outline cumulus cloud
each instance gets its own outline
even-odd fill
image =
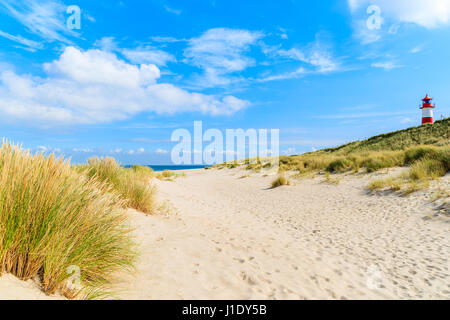
[[[381,11],[381,15],[389,18],[395,21],[406,23],[413,23],[428,28],[433,28],[449,24],[450,20],[450,1],[446,0],[394,0],[348,0],[349,7],[353,13],[357,13],[361,9],[365,9],[370,5],[376,5],[380,7]]]
[[[221,97],[190,92],[167,83],[159,83],[160,71],[154,64],[133,65],[119,59],[115,54],[102,51],[98,49],[83,51],[73,47],[67,47],[58,59],[52,62],[44,64],[43,69],[47,73],[47,77],[37,77],[29,75],[19,75],[11,71],[3,71],[0,75],[0,110],[5,117],[28,120],[52,125],[57,124],[88,124],[106,122],[127,119],[141,112],[154,112],[158,114],[172,114],[180,112],[198,112],[215,115],[232,114],[248,106],[249,102],[230,96]]]
[[[184,52],[187,62],[201,69],[203,73],[196,81],[199,86],[210,87],[221,85],[227,85],[238,79],[231,75],[236,72],[242,71],[255,64],[255,60],[245,55],[251,46],[255,45],[259,39],[263,37],[263,33],[255,31],[223,28],[214,28],[207,31],[200,36],[189,40],[188,47]]]

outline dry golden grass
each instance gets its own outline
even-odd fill
[[[153,171],[149,168],[141,166],[134,166],[128,169],[122,167],[112,158],[90,158],[87,165],[80,166],[77,170],[84,173],[91,178],[95,178],[112,186],[112,188],[117,194],[123,198],[125,207],[130,207],[148,214],[154,213],[155,209],[155,200],[156,188],[152,185],[150,180],[154,176]]]
[[[272,188],[276,188],[281,186],[290,185],[291,183],[286,174],[282,172],[282,173],[279,174],[277,178],[273,181],[272,182],[271,186]]]
[[[97,180],[78,173],[64,159],[57,159],[52,155],[46,158],[43,154],[32,155],[23,151],[19,147],[3,142],[0,153],[0,273],[6,272],[25,280],[37,277],[41,280],[42,290],[49,295],[58,291],[69,297],[88,298],[97,298],[107,293],[109,284],[122,270],[130,270],[135,256],[129,230],[126,226],[122,199],[113,193],[110,186]],[[71,274],[67,270],[74,267],[81,270],[81,288],[68,287]]]
[[[374,181],[369,184],[368,189],[372,191],[385,190],[399,191],[404,194],[410,194],[420,190],[428,189],[431,180],[439,178],[445,175],[450,171],[449,163],[450,163],[448,148],[415,147],[406,151],[406,156],[411,164],[410,170],[396,177],[391,177]]]
[[[173,171],[169,170],[164,170],[156,175],[156,178],[162,181],[174,181],[174,179],[182,177],[187,177],[187,175],[185,172],[181,173],[177,173]]]

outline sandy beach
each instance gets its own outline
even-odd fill
[[[130,222],[139,246],[140,256],[135,274],[125,276],[118,287],[119,298],[124,299],[450,299],[449,259],[450,255],[450,218],[444,212],[439,213],[430,201],[431,191],[419,192],[407,197],[390,194],[378,195],[368,194],[365,187],[372,178],[368,175],[350,175],[343,177],[338,185],[324,183],[324,178],[294,180],[295,185],[269,189],[272,178],[254,173],[243,179],[244,171],[223,169],[219,170],[189,170],[186,178],[179,178],[174,181],[158,181],[158,197],[167,213],[150,217],[129,209]],[[19,299],[45,298],[36,287],[17,285],[18,280],[5,275],[0,281],[0,298]],[[434,184],[448,187],[449,175]]]
[[[295,186],[269,189],[271,178],[256,174],[246,178],[240,177],[247,172],[225,170],[196,170],[188,172],[188,176],[174,182],[159,182],[159,198],[168,201],[170,209],[167,217],[157,216],[146,217],[136,212],[130,212],[132,223],[136,228],[135,234],[141,245],[141,256],[136,277],[125,281],[121,298],[128,299],[410,299],[450,299],[449,259],[450,255],[450,220],[448,216],[437,214],[429,200],[430,192],[420,192],[408,197],[394,195],[369,195],[364,189],[371,177],[366,175],[345,177],[339,185],[323,184],[324,177],[297,181]],[[438,184],[448,184],[448,175]]]

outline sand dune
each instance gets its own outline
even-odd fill
[[[187,178],[180,178],[173,182],[159,182],[159,198],[170,209],[167,215],[148,216],[129,209],[130,221],[141,252],[135,275],[126,275],[117,287],[120,299],[407,299],[450,299],[449,259],[450,255],[450,218],[444,214],[438,214],[430,201],[430,191],[417,193],[408,197],[393,195],[370,195],[364,191],[370,176],[347,176],[337,185],[323,184],[323,177],[299,181],[293,186],[269,189],[272,178],[254,174],[248,178],[240,178],[244,172],[225,170],[189,170]],[[25,283],[7,275],[0,278],[0,299],[37,299],[46,298],[32,282]],[[449,175],[438,183],[448,188]]]
[[[160,198],[169,200],[173,210],[168,217],[146,217],[136,212],[130,212],[132,223],[137,228],[135,234],[141,244],[141,256],[136,277],[124,281],[122,298],[143,299],[402,299],[450,299],[449,259],[450,255],[450,219],[444,215],[438,215],[429,201],[429,192],[417,193],[409,197],[393,195],[376,196],[367,194],[365,189],[370,177],[347,177],[337,186],[322,183],[323,178],[298,181],[296,186],[268,189],[272,177],[253,176],[249,178],[239,179],[242,174],[236,170],[196,170],[188,173],[188,177],[171,182],[161,182],[159,186]],[[439,184],[448,183],[448,175]]]

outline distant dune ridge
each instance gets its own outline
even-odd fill
[[[450,156],[449,118],[431,125],[411,128],[334,148],[280,159],[280,175],[273,184],[273,177],[265,174],[264,163],[247,159],[230,164],[215,165],[213,169],[188,170],[177,175],[155,174],[146,167],[121,168],[113,159],[93,159],[86,165],[72,166],[53,157],[33,156],[6,142],[0,150],[0,225],[0,291],[0,299],[103,298],[113,291],[116,297],[131,299],[449,299],[450,213],[448,209]],[[65,271],[72,265],[80,266],[82,289],[74,291],[68,283],[72,278]],[[398,191],[408,196],[399,197]]]

